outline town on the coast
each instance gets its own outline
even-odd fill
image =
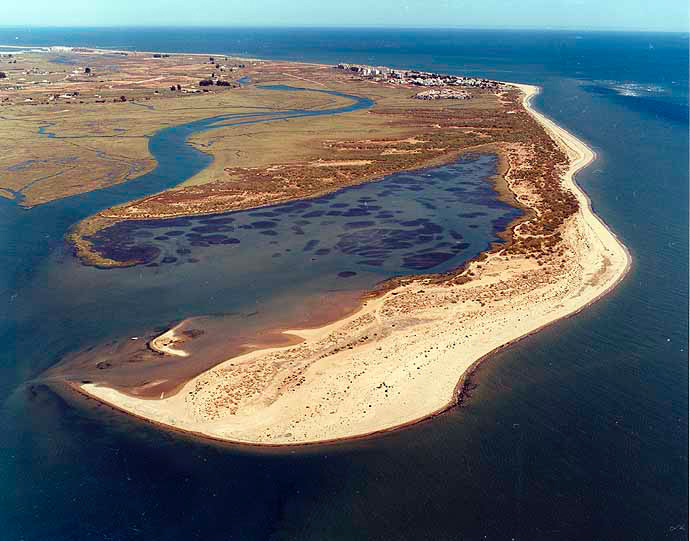
[[[362,78],[377,82],[404,85],[431,87],[444,87],[442,88],[423,91],[411,97],[424,100],[447,99],[467,99],[471,97],[469,93],[458,89],[458,87],[489,89],[498,89],[503,86],[501,82],[480,78],[441,74],[411,70],[399,70],[382,66],[375,67],[366,65],[340,63],[336,65],[336,69],[350,71]]]

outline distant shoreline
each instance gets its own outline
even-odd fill
[[[21,46],[0,44],[0,49],[17,49],[21,52],[52,53],[65,53],[70,52],[85,53],[90,52],[98,54],[143,55],[151,55],[158,54],[162,55],[179,56],[205,57],[212,56],[224,57],[248,61],[267,61],[269,60],[226,53],[198,53],[155,51],[146,51],[119,49],[106,49],[94,47],[82,46],[46,45],[25,45]],[[310,63],[286,61],[285,62],[304,64]],[[315,65],[315,63],[310,64]]]

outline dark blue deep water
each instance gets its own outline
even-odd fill
[[[84,292],[111,273],[76,266],[60,241],[63,224],[27,248],[16,230],[35,232],[30,210],[19,219],[11,208],[2,209],[3,288],[2,333],[6,347],[0,365],[0,539],[318,539],[687,539],[688,530],[688,35],[553,32],[207,29],[76,29],[29,30],[0,28],[0,43],[22,45],[62,44],[146,50],[229,53],[318,62],[359,62],[479,75],[543,86],[536,107],[596,148],[599,159],[578,176],[595,209],[629,247],[634,261],[630,275],[611,295],[574,317],[556,324],[493,357],[480,369],[471,400],[463,407],[420,425],[367,441],[286,452],[253,451],[197,441],[138,423],[98,407],[82,408],[43,387],[26,385],[69,350],[108,333],[129,330],[130,322],[100,303],[91,306]],[[178,256],[201,260],[220,246],[193,234],[231,236],[236,232],[192,229],[218,224],[188,224],[173,235],[155,233],[159,267],[134,267],[144,278],[196,267]],[[426,238],[428,245],[385,255],[400,263],[411,251],[447,252],[470,240],[472,227],[453,240],[444,209],[429,209],[417,201],[427,221],[409,225],[376,223],[362,228],[395,229]],[[371,214],[338,221],[324,257],[331,258],[342,235],[358,231],[346,223],[389,220]],[[349,208],[378,205],[353,190],[341,196]],[[123,291],[108,291],[113,305],[138,310]],[[84,317],[59,312],[66,290]],[[457,168],[490,168],[490,157],[475,156]],[[275,216],[246,217],[277,225],[258,229],[278,231],[296,224],[272,221]],[[346,282],[387,267],[364,264]],[[384,257],[375,251],[373,257],[352,253],[354,263]],[[441,171],[438,188],[460,171]],[[307,241],[299,249],[313,253],[322,248]],[[495,217],[468,218],[488,225]],[[36,303],[21,297],[29,290]]]

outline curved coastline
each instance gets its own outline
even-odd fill
[[[479,275],[466,283],[444,287],[430,286],[422,280],[415,280],[387,291],[377,298],[367,300],[359,311],[348,317],[318,329],[285,331],[305,339],[301,345],[260,350],[228,360],[187,383],[178,394],[162,400],[141,400],[108,388],[85,383],[77,388],[80,392],[136,417],[172,429],[230,443],[268,446],[303,445],[361,438],[411,425],[433,416],[453,406],[463,394],[468,377],[480,363],[495,352],[561,319],[574,315],[609,292],[623,279],[631,264],[630,254],[602,220],[593,213],[588,197],[575,183],[574,175],[595,160],[594,152],[572,135],[531,107],[530,100],[539,91],[537,87],[513,84],[523,92],[523,106],[568,155],[569,164],[560,181],[578,200],[580,207],[576,215],[568,219],[566,240],[573,245],[575,270],[562,271],[561,280],[543,286],[547,297],[534,306],[538,316],[524,313],[525,300],[532,298],[515,286],[521,296],[512,303],[504,298],[494,312],[484,309],[483,296],[515,277],[535,270],[528,262],[502,260],[499,254],[491,254],[482,262],[483,270],[479,271],[479,261],[472,262],[467,269]],[[356,395],[345,382],[346,367],[356,352],[371,388],[374,382],[382,382],[364,397],[372,411],[361,414],[362,400],[343,398],[336,412],[316,411],[316,421],[300,418],[302,432],[287,430],[275,435],[273,426],[291,427],[290,418],[305,414],[312,404],[322,404],[300,385],[287,386],[286,394],[278,396],[257,396],[255,402],[238,415],[210,416],[189,403],[188,398],[220,385],[234,365],[262,359],[269,363],[299,358],[298,352],[325,342],[332,344],[345,342],[343,354],[337,361],[322,355],[323,362],[310,364],[300,375],[328,396],[333,389]],[[406,384],[400,371],[423,368],[426,374]],[[399,353],[395,367],[380,360],[385,352]],[[406,302],[424,306],[412,318],[406,315]],[[442,309],[456,311],[450,319],[457,322],[453,325],[446,325]],[[398,386],[403,390],[402,398],[388,397],[388,392]],[[430,355],[437,357],[417,367],[417,361]],[[382,334],[377,340],[369,336],[373,327]],[[576,278],[579,292],[568,283]],[[329,415],[335,415],[342,423],[334,423]],[[458,333],[458,328],[465,332],[464,339]],[[436,324],[439,317],[445,322]],[[411,350],[418,343],[424,345]]]

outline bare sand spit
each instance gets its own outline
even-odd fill
[[[155,351],[164,354],[180,357],[188,357],[189,353],[177,347],[183,343],[184,339],[176,333],[177,326],[170,329],[166,332],[150,341],[149,346]]]
[[[422,279],[396,288],[364,304],[357,313],[320,329],[289,331],[305,339],[300,345],[255,351],[224,362],[187,382],[176,395],[160,400],[142,400],[106,387],[84,384],[81,391],[126,412],[162,425],[222,440],[264,445],[295,445],[363,436],[413,423],[454,405],[459,382],[478,361],[497,349],[560,319],[573,314],[610,291],[625,275],[631,263],[627,249],[592,211],[587,197],[574,182],[574,174],[594,160],[594,153],[582,142],[528,106],[538,87],[516,85],[524,92],[524,105],[568,155],[569,167],[562,173],[562,185],[576,196],[581,206],[560,226],[562,249],[541,259],[495,252],[470,264],[465,272],[473,278],[462,284],[431,285]],[[511,177],[509,168],[505,181],[518,199],[529,206],[531,197]],[[513,235],[521,235],[519,225]]]

